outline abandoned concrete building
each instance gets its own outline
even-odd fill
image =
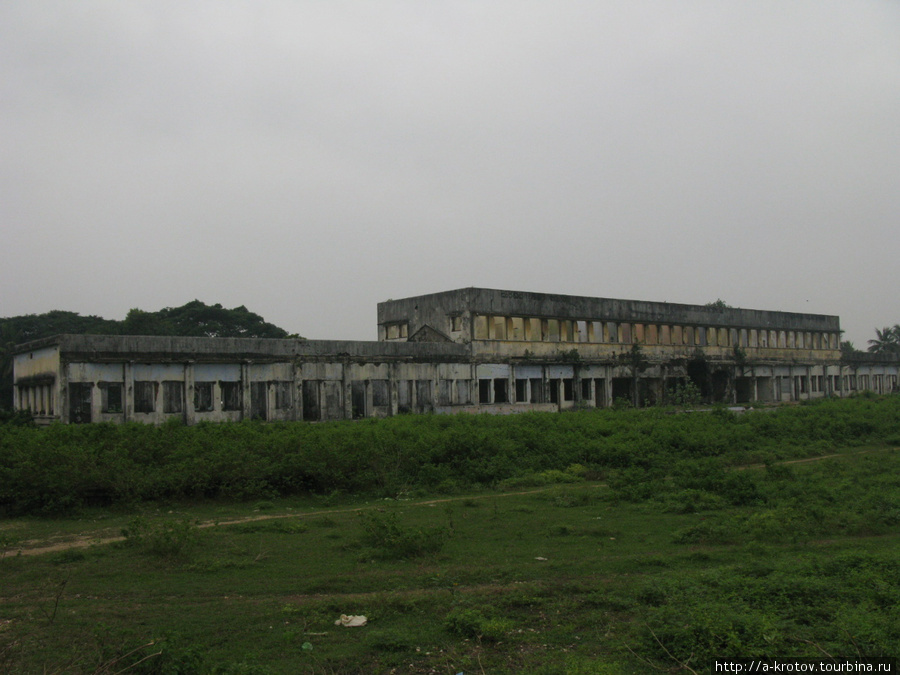
[[[839,318],[834,316],[740,309],[714,305],[690,305],[469,288],[378,303],[378,341],[63,335],[18,346],[14,359],[15,404],[19,410],[31,410],[37,422],[162,422],[176,417],[190,423],[246,419],[319,421],[433,412],[476,412],[557,411],[577,407],[606,407],[619,398],[643,404],[667,403],[691,382],[708,399],[730,403],[792,401],[850,394],[864,389],[886,394],[897,389],[898,360],[866,358],[857,362],[841,361]]]

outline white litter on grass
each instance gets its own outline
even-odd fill
[[[547,558],[545,557],[536,557],[535,560],[542,561],[547,561]]]
[[[334,622],[336,626],[353,627],[358,627],[366,625],[367,621],[367,617],[363,615],[346,615],[342,614],[339,619]]]

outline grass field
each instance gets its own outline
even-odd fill
[[[588,481],[577,468],[548,475],[558,483],[417,499],[293,498],[247,502],[155,503],[122,510],[84,509],[65,518],[8,517],[0,530],[0,673],[490,673],[607,674],[659,672],[707,672],[709,659],[716,656],[896,657],[900,636],[900,500],[897,484],[900,455],[892,445],[876,444],[822,453],[836,456],[814,461],[742,468],[719,466],[701,458],[640,476],[624,470],[601,481]],[[367,616],[365,627],[335,626],[341,614]],[[60,548],[37,555],[28,552],[52,544]],[[121,538],[81,548],[78,543]]]
[[[511,416],[409,416],[355,423],[49,427],[45,429],[0,424],[0,613],[0,672],[13,674],[100,673],[184,674],[361,673],[482,673],[609,674],[657,672],[707,673],[712,657],[896,658],[900,641],[900,398],[870,396],[735,415],[723,409],[685,415],[661,410],[603,410]],[[366,615],[365,627],[337,626],[340,615]]]

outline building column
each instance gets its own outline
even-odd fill
[[[184,396],[185,398],[183,407],[185,423],[190,426],[196,422],[196,418],[194,406],[194,396],[195,378],[194,374],[193,361],[189,361],[184,364]]]
[[[349,379],[349,363],[345,359],[341,364],[341,381],[342,397],[343,419],[352,419],[352,385]]]
[[[123,364],[123,418],[126,422],[133,419],[134,411],[134,388],[133,361],[128,361]]]
[[[611,407],[613,403],[612,392],[613,394],[612,383],[612,376],[614,368],[607,365],[604,381],[604,399],[605,407]]]
[[[398,366],[395,362],[389,365],[389,388],[390,408],[389,415],[394,416],[399,414],[399,397],[397,371]]]
[[[59,396],[58,400],[59,404],[58,408],[60,421],[64,423],[69,423],[69,413],[70,405],[68,393],[68,362],[60,356],[59,378],[58,387]]]
[[[290,416],[291,421],[302,420],[303,405],[302,368],[298,366],[296,360],[292,362],[291,369],[292,376],[291,379],[291,392],[293,407]]]
[[[241,364],[241,375],[242,405],[241,418],[246,420],[251,418],[251,404],[250,381],[250,362],[246,361]]]

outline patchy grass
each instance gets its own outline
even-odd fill
[[[33,556],[15,555],[16,543],[0,561],[0,672],[9,673],[355,673],[479,673],[614,674],[704,669],[710,656],[760,656],[766,654],[819,657],[825,652],[840,658],[893,656],[900,639],[900,495],[893,479],[900,470],[900,454],[887,446],[816,462],[722,471],[703,457],[659,471],[610,476],[610,483],[553,481],[518,493],[481,492],[440,499],[269,503],[177,505],[119,514],[95,511],[79,520],[5,520],[2,531],[23,540],[132,530],[124,541]],[[369,624],[357,629],[334,625],[341,614],[366,614]]]

